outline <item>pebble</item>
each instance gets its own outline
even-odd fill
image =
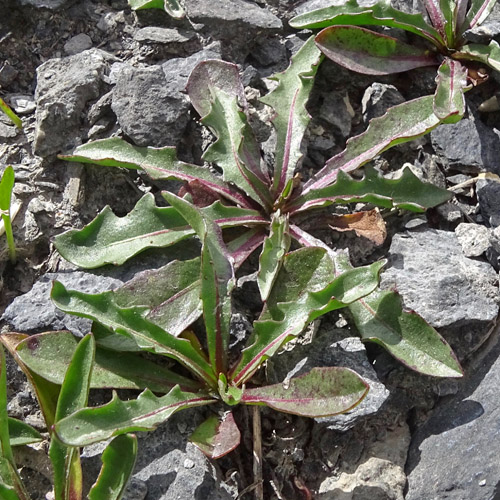
[[[75,55],[91,48],[93,45],[92,39],[87,35],[82,33],[73,37],[66,42],[64,46],[64,50],[67,55]]]

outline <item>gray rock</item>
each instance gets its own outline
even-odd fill
[[[491,39],[500,35],[500,5],[495,5],[486,20],[480,25],[468,30],[464,34],[468,41],[475,43],[481,43],[488,44]]]
[[[35,96],[37,106],[36,113],[36,125],[34,145],[35,154],[44,157],[57,153],[63,149],[73,147],[82,122],[82,113],[88,101],[99,97],[103,83],[102,79],[107,68],[106,53],[95,48],[70,57],[49,60],[37,68],[37,86]]]
[[[345,329],[326,329],[320,330],[311,343],[296,346],[290,351],[285,351],[268,361],[268,373],[272,374],[271,383],[278,383],[288,378],[295,377],[306,373],[315,367],[334,366],[340,366],[350,368],[357,372],[369,384],[370,388],[367,397],[354,409],[342,415],[314,419],[331,430],[340,431],[345,431],[351,428],[364,417],[376,413],[389,396],[389,391],[380,383],[374,370],[366,355],[366,350],[359,338],[349,336],[349,331]]]
[[[64,50],[66,54],[71,55],[75,55],[91,48],[93,45],[92,39],[85,33],[81,33],[69,39],[64,45]]]
[[[128,483],[122,498],[122,500],[145,500],[148,490],[146,483],[138,479],[133,477]]]
[[[239,29],[265,30],[274,31],[280,30],[282,26],[281,20],[266,9],[257,6],[255,3],[244,0],[219,0],[215,2],[211,0],[185,0],[184,4],[188,17],[192,22],[210,25],[210,29],[222,29],[227,36]]]
[[[194,32],[183,31],[175,29],[156,27],[145,27],[138,30],[134,35],[134,40],[139,42],[150,43],[173,44],[178,44],[188,42],[197,36]]]
[[[9,64],[3,63],[0,67],[0,86],[5,87],[9,86],[17,77],[19,72],[15,68]]]
[[[46,8],[52,10],[58,10],[71,4],[76,2],[76,0],[19,0],[19,4],[22,5],[31,6],[37,8]]]
[[[490,322],[496,318],[499,311],[498,276],[490,264],[465,257],[454,233],[436,230],[427,229],[422,231],[418,231],[395,235],[390,248],[389,267],[381,276],[381,287],[389,289],[396,289],[402,296],[406,308],[414,310],[435,328],[442,328],[441,333],[447,337],[459,358],[463,358],[479,344],[490,328]]]
[[[500,475],[500,431],[498,423],[500,419],[500,407],[498,403],[498,388],[500,381],[500,343],[497,342],[488,355],[471,366],[458,394],[444,401],[413,437],[407,464],[408,486],[407,500],[462,500],[466,499],[483,500],[490,500],[498,498],[498,483]]]
[[[373,118],[381,116],[391,107],[405,102],[404,98],[397,88],[391,85],[383,84],[376,82],[366,89],[362,99],[362,111],[363,119],[366,123]]]
[[[436,153],[442,156],[444,161],[451,167],[459,168],[464,171],[478,172],[482,171],[500,172],[500,157],[498,153],[500,146],[500,132],[487,126],[475,115],[471,113],[456,124],[445,124],[438,127],[431,132],[431,141]]]
[[[25,333],[38,333],[53,330],[69,330],[78,335],[83,336],[89,332],[91,324],[90,320],[69,315],[57,309],[50,300],[50,293],[53,281],[58,280],[69,289],[75,289],[88,293],[97,293],[116,288],[122,284],[121,280],[114,278],[77,271],[65,273],[49,273],[40,278],[29,292],[16,298],[6,309],[1,319],[12,327],[12,330]]]
[[[485,221],[494,228],[500,226],[500,183],[493,181],[483,179],[479,179],[476,185],[476,191],[481,213]]]
[[[464,253],[465,257],[477,257],[485,253],[490,246],[490,229],[482,225],[471,223],[461,223],[455,228],[455,233]]]
[[[26,115],[30,114],[35,111],[36,107],[35,101],[32,96],[28,95],[11,95],[9,99],[10,104],[13,110],[19,115]]]
[[[335,93],[330,92],[324,94],[323,101],[320,110],[320,117],[335,127],[335,128],[345,140],[350,135],[351,131],[353,114],[351,112],[353,111],[347,94]]]
[[[187,58],[178,58],[169,60],[161,66],[141,67],[136,68],[128,65],[121,66],[116,75],[117,82],[113,92],[112,108],[123,131],[139,146],[152,146],[157,147],[177,144],[181,138],[189,119],[190,104],[184,92],[190,72],[200,61],[210,59],[219,59],[220,55],[216,46],[197,53]]]

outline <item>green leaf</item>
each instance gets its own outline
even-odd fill
[[[464,374],[459,363],[450,347],[434,328],[413,311],[407,312],[403,311],[400,297],[395,292],[378,290],[359,301],[349,305],[349,309],[352,314],[357,327],[363,340],[377,343],[381,345],[396,358],[410,368],[423,374],[441,377],[460,377]]]
[[[13,487],[7,485],[0,482],[0,497],[4,500],[25,500],[22,498],[18,495]],[[29,497],[25,497],[26,499]]]
[[[416,34],[425,38],[436,46],[440,47],[444,46],[444,40],[438,31],[427,23],[421,14],[408,14],[392,8],[389,2],[381,1],[371,6],[358,5],[357,0],[350,0],[345,3],[311,11],[295,17],[289,22],[292,27],[301,29],[306,28],[314,29],[337,25],[363,26],[378,25],[402,29]]]
[[[16,362],[16,363],[26,376],[33,387],[45,421],[47,428],[50,428],[54,422],[57,403],[61,386],[48,381],[31,371],[22,361],[17,352],[16,348],[18,343],[30,337],[27,335],[11,333],[0,334],[0,341],[9,352]]]
[[[478,44],[469,44],[464,46],[457,52],[453,54],[453,58],[460,60],[472,60],[481,62],[488,65],[494,69],[500,72],[500,45],[493,39],[488,45]]]
[[[96,350],[95,361],[91,377],[90,388],[143,389],[147,387],[154,391],[166,393],[175,385],[194,390],[198,387],[196,383],[169,370],[159,365],[134,354],[114,351],[109,351],[98,346]],[[55,384],[61,385],[70,363],[80,340],[69,332],[64,331],[51,332],[30,336],[18,344],[16,350],[19,357],[26,366],[33,372]]]
[[[22,122],[20,118],[15,114],[5,102],[4,100],[0,98],[0,111],[1,111],[20,129],[22,129]]]
[[[133,339],[141,349],[170,357],[178,361],[207,383],[216,386],[216,378],[210,365],[202,354],[197,351],[189,341],[181,338],[176,338],[143,317],[144,308],[139,307],[121,308],[115,303],[112,291],[99,294],[88,294],[66,289],[62,284],[56,281],[53,285],[51,296],[53,301],[57,307],[65,312],[97,321],[117,333]]]
[[[445,41],[445,45],[448,46],[449,40],[447,36],[447,31],[446,27],[447,21],[441,8],[441,0],[423,0],[423,4],[426,10],[431,22],[434,27],[438,31]]]
[[[464,91],[468,85],[467,80],[467,68],[459,62],[446,57],[438,69],[438,74],[436,79],[437,85],[434,100],[434,111],[437,117],[443,120],[444,123],[455,123],[461,120],[465,112],[465,102]]]
[[[87,403],[90,386],[90,381],[95,352],[95,342],[91,334],[84,337],[77,346],[65,375],[57,405],[55,419],[56,423],[63,418],[84,407]],[[79,449],[69,448],[60,442],[56,436],[52,435],[49,451],[49,456],[54,470],[54,490],[55,498],[64,500],[81,499],[83,486]]]
[[[124,493],[128,482],[133,472],[137,455],[137,439],[135,435],[129,434],[123,434],[113,439],[105,449],[101,457],[103,464],[98,479],[91,489],[88,496],[89,500],[120,500]]]
[[[165,11],[172,17],[176,19],[181,19],[185,17],[185,12],[178,1],[179,0],[128,0],[130,7],[134,10],[148,9],[155,8],[161,9]]]
[[[472,28],[477,25],[480,25],[489,15],[498,0],[471,0],[470,10],[467,13],[465,22],[463,26],[462,32]]]
[[[325,367],[321,368],[314,368],[309,372],[296,378],[291,378],[289,382],[245,390],[242,399],[242,403],[251,404],[266,405],[279,411],[309,417],[323,417],[343,413],[350,410],[360,403],[368,392],[369,387],[360,376],[348,368],[336,367]]]
[[[282,264],[283,258],[290,246],[290,237],[288,233],[288,216],[281,215],[278,211],[273,217],[271,223],[269,236],[264,240],[262,251],[259,258],[259,268],[257,276],[257,281],[259,288],[262,301],[266,301],[270,293]]]
[[[313,189],[293,202],[291,213],[304,211],[312,208],[323,207],[333,203],[340,203],[344,204],[356,202],[369,203],[386,208],[396,207],[416,212],[422,212],[429,208],[441,204],[454,196],[448,191],[432,184],[423,182],[408,168],[404,168],[401,177],[397,179],[386,179],[372,167],[366,167],[364,179],[356,180],[342,171],[339,172],[335,182],[331,185],[320,189]]]
[[[165,197],[182,215],[196,232],[202,243],[201,268],[201,296],[203,304],[203,312],[207,338],[209,357],[213,369],[216,374],[225,373],[227,368],[227,356],[229,348],[229,330],[232,311],[231,302],[231,292],[235,284],[233,260],[223,240],[221,231],[214,221],[203,215],[202,211],[186,201],[172,194],[165,193]]]
[[[83,409],[58,422],[55,426],[55,433],[62,442],[70,446],[84,446],[111,438],[118,435],[131,432],[152,430],[165,421],[175,412],[185,408],[210,404],[217,401],[207,394],[201,393],[196,394],[182,392],[178,387],[174,387],[166,396],[156,397],[149,389],[142,392],[136,400],[120,401],[115,392],[111,401],[105,405],[93,408]]]
[[[42,435],[35,429],[26,423],[14,418],[8,417],[8,429],[10,440],[10,444],[12,447],[16,446],[20,446],[30,444],[43,441]]]
[[[11,220],[11,203],[12,195],[15,179],[15,174],[12,166],[7,166],[2,176],[0,183],[0,211],[5,231],[9,252],[9,256],[12,263],[15,263],[16,259],[16,250],[13,236]]]
[[[5,459],[9,464],[15,467],[15,463],[10,443],[7,407],[8,400],[7,399],[7,389],[6,368],[4,351],[2,346],[0,346],[0,457]],[[4,477],[4,472],[2,471],[0,478],[12,485],[11,478]]]
[[[215,163],[222,168],[224,181],[233,183],[261,205],[269,208],[272,203],[269,190],[269,177],[261,168],[260,150],[246,117],[245,113],[241,111],[240,106],[246,107],[245,92],[239,76],[239,71],[236,65],[217,60],[210,60],[199,63],[191,73],[187,86],[187,91],[193,105],[202,118],[202,123],[214,131],[218,140],[206,150],[203,156],[204,160]]]
[[[230,412],[220,418],[214,415],[212,415],[196,428],[188,440],[197,446],[207,457],[213,459],[219,459],[235,449],[240,444],[241,436],[240,432],[235,422],[233,414]]]
[[[320,50],[330,59],[346,68],[360,73],[372,75],[384,75],[407,71],[419,67],[437,65],[435,56],[427,50],[407,44],[395,38],[355,26],[332,26],[321,31],[316,37],[316,43]]]
[[[348,172],[357,169],[384,151],[398,144],[412,140],[426,134],[439,125],[441,122],[434,112],[433,100],[435,96],[425,96],[401,104],[391,108],[382,116],[371,120],[367,130],[361,134],[348,140],[345,150],[328,160],[324,168],[319,171],[314,177],[305,184],[303,194],[311,190],[325,187],[333,183],[340,171]]]
[[[111,138],[97,141],[77,147],[72,155],[60,155],[60,159],[84,163],[91,163],[104,166],[121,167],[131,169],[144,170],[152,179],[159,180],[177,179],[188,182],[196,180],[204,186],[236,203],[243,207],[252,208],[247,198],[231,188],[219,177],[206,168],[182,162],[177,159],[175,148],[171,147],[158,148],[140,147],[134,146],[118,138]]]
[[[276,353],[284,343],[301,333],[307,324],[323,314],[342,307],[372,292],[377,287],[379,271],[385,262],[380,262],[344,273],[336,277],[333,262],[327,251],[321,248],[313,247],[300,249],[286,255],[278,277],[270,295],[266,307],[261,316],[254,324],[254,329],[240,360],[231,372],[231,379],[235,385],[239,386],[249,379],[262,362]]]
[[[275,113],[273,121],[277,136],[273,186],[274,193],[279,196],[289,181],[293,177],[294,171],[303,155],[300,148],[303,136],[310,120],[310,116],[305,108],[321,59],[321,55],[314,43],[312,36],[292,58],[292,62],[286,71],[272,78],[278,82],[277,87],[269,94],[261,98],[261,102],[272,107]]]

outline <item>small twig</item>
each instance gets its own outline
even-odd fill
[[[262,440],[261,417],[259,406],[252,406],[253,428],[253,464],[254,484],[256,484],[255,491],[255,500],[264,500],[263,491],[262,464]]]
[[[454,192],[470,186],[476,183],[479,179],[485,179],[500,182],[500,177],[497,175],[490,172],[486,172],[479,174],[475,177],[464,182],[460,183],[448,188],[448,190]]]

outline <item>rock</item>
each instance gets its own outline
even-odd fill
[[[190,104],[184,92],[190,72],[200,61],[210,59],[221,59],[216,46],[194,54],[187,58],[178,58],[169,60],[161,66],[142,66],[137,68],[127,65],[122,66],[116,75],[117,82],[113,91],[112,108],[117,117],[118,122],[127,136],[138,146],[151,146],[156,147],[177,145],[181,138],[189,119]]]
[[[46,8],[52,10],[58,10],[71,4],[76,2],[76,0],[19,0],[20,5],[25,5],[37,8]]]
[[[455,233],[464,253],[465,257],[477,257],[485,253],[490,246],[490,230],[486,227],[482,225],[471,223],[461,223],[455,228]]]
[[[97,293],[116,288],[124,282],[118,279],[79,271],[64,273],[49,273],[41,277],[29,292],[14,299],[5,311],[1,319],[10,325],[13,331],[25,333],[37,333],[54,330],[69,330],[78,335],[83,336],[89,332],[91,324],[90,320],[69,315],[56,308],[51,301],[50,294],[53,280],[58,280],[69,289],[76,289],[83,292],[92,293]]]
[[[363,120],[367,123],[373,118],[381,116],[391,107],[405,102],[404,98],[397,88],[391,85],[383,84],[376,82],[366,89],[362,99],[362,112]]]
[[[46,157],[59,152],[63,149],[74,147],[75,136],[79,136],[79,129],[82,124],[82,113],[88,101],[99,97],[103,85],[102,78],[108,66],[106,60],[108,55],[104,52],[96,49],[92,49],[73,56],[59,59],[51,59],[37,68],[37,86],[35,96],[37,106],[36,113],[36,125],[34,145],[34,153],[40,156]]]
[[[487,171],[500,173],[500,157],[498,153],[500,146],[500,132],[485,125],[476,115],[471,113],[456,124],[442,124],[431,132],[431,142],[437,154],[441,155],[444,163],[451,167],[460,169],[469,172],[483,172]]]
[[[265,8],[258,7],[255,3],[243,0],[218,0],[216,3],[211,0],[185,0],[184,4],[187,16],[192,22],[197,23],[210,25],[210,29],[222,30],[226,36],[243,29],[277,31],[282,28],[282,21]]]
[[[406,483],[406,478],[404,471],[408,447],[410,442],[410,433],[408,425],[404,424],[386,433],[385,439],[373,441],[365,448],[359,461],[354,464],[350,463],[340,469],[337,474],[324,480],[320,485],[317,500],[330,500],[334,499],[349,500],[404,500],[403,494]]]
[[[477,180],[476,191],[481,213],[485,221],[494,228],[500,226],[500,182],[497,182],[484,179]]]
[[[329,92],[324,94],[319,116],[333,126],[340,134],[343,139],[349,138],[351,131],[352,121],[354,113],[347,94]]]
[[[498,403],[498,386],[500,382],[500,344],[498,340],[487,355],[469,367],[466,378],[461,385],[461,389],[457,395],[445,400],[439,405],[430,418],[413,436],[407,464],[408,486],[407,500],[461,500],[465,499],[484,500],[491,500],[498,497],[498,482],[500,475],[500,463],[498,459],[500,452],[500,407]]]
[[[150,43],[173,44],[181,44],[189,41],[196,37],[196,33],[183,30],[156,27],[152,26],[153,27],[145,27],[138,30],[134,35],[134,40],[139,42]]]
[[[13,83],[17,77],[19,72],[13,67],[10,64],[4,63],[0,66],[0,87],[6,87]]]
[[[32,96],[28,95],[11,95],[9,99],[10,104],[15,113],[19,115],[26,115],[30,114],[35,111],[36,107],[35,102]]]
[[[455,233],[429,229],[397,235],[393,238],[389,253],[389,268],[381,275],[381,287],[388,289],[395,289],[401,294],[406,308],[413,310],[419,314],[435,328],[443,328],[441,332],[447,337],[458,356],[462,358],[474,349],[489,329],[491,321],[495,320],[499,311],[498,276],[490,264],[467,258],[462,252]]]
[[[69,39],[64,45],[64,50],[66,54],[71,55],[75,55],[91,48],[93,45],[92,39],[85,33],[81,33]]]
[[[464,35],[466,39],[474,43],[488,44],[492,38],[494,38],[500,35],[500,5],[495,5],[486,19],[481,25],[477,25],[473,28],[465,32]]]
[[[148,491],[146,483],[140,480],[135,478],[131,478],[131,479],[127,485],[125,491],[123,495],[122,500],[143,500],[146,498]]]
[[[448,202],[437,207],[436,209],[440,216],[444,218],[444,220],[450,223],[460,221],[464,218],[462,212],[458,206],[452,203]]]
[[[297,345],[290,351],[285,351],[269,360],[268,361],[268,372],[273,374],[270,383],[278,383],[288,378],[295,377],[308,372],[314,367],[337,366],[351,368],[364,378],[370,387],[368,394],[362,402],[354,409],[344,414],[330,417],[316,418],[315,421],[329,429],[343,432],[351,428],[363,418],[376,412],[388,398],[389,392],[379,380],[366,355],[365,347],[358,338],[349,336],[350,332],[346,329],[325,328],[316,335],[310,344]]]

